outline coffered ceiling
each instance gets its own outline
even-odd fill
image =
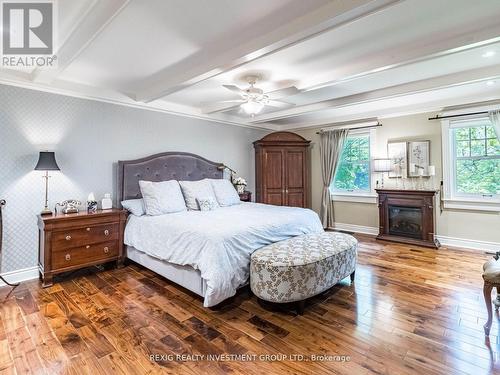
[[[58,68],[52,69],[0,70],[0,83],[11,84],[42,90],[221,121],[233,124],[278,129],[290,129],[324,125],[335,122],[433,110],[468,103],[500,99],[500,0],[307,0],[259,0],[245,1],[223,0],[58,0],[58,35],[57,46]],[[260,76],[257,86],[266,92],[293,85],[300,91],[282,99],[290,104],[280,108],[266,106],[263,111],[252,117],[237,107],[224,112],[205,114],[205,108],[218,102],[239,99],[238,94],[226,89],[222,85],[248,86],[244,78],[249,75]]]

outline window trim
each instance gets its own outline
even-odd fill
[[[369,137],[369,145],[370,149],[369,162],[369,172],[370,190],[346,191],[338,190],[334,190],[330,189],[331,200],[335,202],[351,202],[362,203],[377,204],[377,196],[374,189],[375,184],[373,170],[372,172],[371,159],[372,153],[375,148],[375,129],[361,129],[353,130],[349,132],[348,136],[362,136],[364,135]]]
[[[453,153],[456,152],[453,140],[453,129],[461,127],[466,127],[467,120],[459,121],[465,125],[454,125],[453,122],[458,123],[458,121],[454,121],[447,119],[441,120],[442,140],[443,188],[443,200],[444,208],[453,209],[469,210],[488,211],[500,212],[500,196],[486,197],[481,197],[471,194],[455,194],[455,176],[456,170],[454,166],[455,157]],[[485,116],[475,116],[468,120],[479,119],[485,119]]]

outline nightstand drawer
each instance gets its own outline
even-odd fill
[[[92,226],[88,226],[76,229],[70,229],[62,231],[53,232],[52,245],[53,251],[57,251],[70,248],[79,247],[96,243],[117,240],[119,237],[119,224],[102,224],[104,225]]]
[[[87,245],[83,247],[72,248],[64,250],[60,250],[52,253],[52,268],[55,270],[75,266],[81,265],[111,258],[118,256],[118,245],[117,241],[113,241],[91,245]]]

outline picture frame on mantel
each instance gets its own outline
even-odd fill
[[[415,165],[415,169],[408,168],[408,177],[419,177],[419,170],[423,170],[423,177],[429,177],[430,153],[430,140],[424,140],[422,141],[412,141],[408,142],[408,166]]]
[[[387,145],[387,152],[388,158],[392,160],[393,168],[389,173],[389,178],[400,178],[407,174],[407,170],[407,142],[403,141],[389,141]]]

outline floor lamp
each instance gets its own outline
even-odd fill
[[[0,200],[0,270],[1,272],[2,256],[2,246],[3,230],[3,226],[2,215],[3,207],[5,206],[6,202],[4,199]],[[14,287],[16,287],[20,284],[18,283],[13,284],[6,281],[0,273],[0,278],[3,282],[9,286]]]

